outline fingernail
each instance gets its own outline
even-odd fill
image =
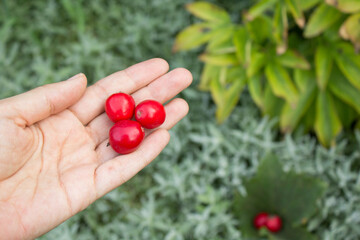
[[[67,81],[71,81],[77,79],[85,74],[81,73],[78,73],[80,74],[75,75],[67,80]]]

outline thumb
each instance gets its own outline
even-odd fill
[[[84,93],[86,89],[87,80],[84,74],[80,73],[65,81],[41,86],[25,93],[6,99],[0,101],[0,109],[3,109],[3,113],[8,117],[14,119],[15,123],[23,127],[29,126],[36,122],[37,122],[46,118],[53,114],[59,113],[72,105],[78,101]]]

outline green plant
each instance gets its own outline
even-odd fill
[[[202,20],[188,27],[178,34],[173,49],[174,51],[187,50],[206,44],[205,51],[199,57],[205,64],[203,69],[199,88],[211,92],[213,99],[217,106],[216,117],[220,124],[229,116],[237,103],[242,90],[247,85],[253,100],[264,114],[280,118],[280,127],[283,132],[291,132],[301,127],[305,132],[314,130],[321,143],[328,147],[334,144],[336,136],[345,128],[350,128],[354,122],[359,120],[360,108],[360,56],[356,54],[351,44],[340,38],[350,39],[358,49],[360,45],[360,12],[349,16],[345,12],[359,12],[360,2],[355,0],[337,0],[336,8],[330,5],[336,1],[305,0],[261,0],[244,13],[242,23],[232,23],[230,15],[222,8],[206,2],[195,2],[187,5],[187,10]]]
[[[322,198],[327,188],[326,183],[313,177],[303,174],[297,174],[294,172],[285,172],[277,157],[269,153],[262,161],[255,176],[244,184],[246,189],[246,194],[236,193],[233,204],[235,216],[239,218],[241,231],[245,236],[255,238],[255,237],[266,236],[274,240],[285,240],[289,239],[296,240],[303,240],[318,239],[303,227],[317,210],[317,201]],[[275,217],[268,217],[266,221],[271,223],[266,223],[267,228],[256,229],[253,224],[253,218],[260,212],[266,212],[276,214]]]

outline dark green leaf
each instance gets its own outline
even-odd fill
[[[294,78],[297,88],[301,91],[299,92],[303,93],[307,90],[307,86],[313,82],[316,82],[316,79],[314,73],[313,75],[313,71],[304,70],[300,69],[295,69],[294,72]]]
[[[326,46],[322,45],[319,45],[316,50],[315,55],[315,63],[316,77],[317,83],[320,89],[324,90],[325,89],[332,70],[332,59]]]
[[[217,23],[230,22],[230,17],[228,13],[223,9],[215,5],[208,2],[199,1],[199,2],[190,3],[186,5],[187,10],[197,17],[206,21],[213,22]]]
[[[332,5],[340,10],[340,11],[348,13],[354,13],[360,11],[360,1],[358,0],[325,0],[328,4]]]
[[[254,75],[248,79],[248,85],[249,91],[253,100],[257,105],[259,107],[262,109],[263,109],[264,101],[264,96],[262,83],[260,75]]]
[[[309,81],[309,83],[306,88],[305,92],[301,94],[298,102],[296,106],[292,107],[289,103],[286,103],[282,111],[280,122],[280,125],[283,132],[292,132],[297,126],[300,120],[308,110],[312,104],[313,104],[316,97],[316,85],[314,81]]]
[[[235,52],[235,48],[232,39],[233,39],[234,31],[234,26],[232,25],[226,25],[224,26],[219,28],[215,30],[206,48],[206,52],[216,54]]]
[[[301,224],[307,221],[315,212],[317,208],[317,202],[324,194],[328,186],[322,181],[313,177],[303,174],[297,174],[292,171],[288,172],[284,172],[281,165],[276,157],[270,154],[260,164],[256,176],[245,184],[247,195],[243,196],[236,193],[234,203],[234,213],[239,219],[242,232],[246,237],[260,237],[257,230],[253,227],[252,223],[254,216],[260,212],[267,212],[271,214],[277,214],[282,218],[284,223],[283,228],[278,234],[271,235],[272,239],[301,240],[315,239],[310,233],[306,233],[305,228],[301,228]]]
[[[319,239],[317,237],[305,230],[307,229],[300,227],[289,227],[287,228],[286,228],[281,232],[277,234],[271,234],[269,239],[272,240],[315,240]]]
[[[350,105],[357,110],[358,113],[360,113],[360,90],[357,90],[359,89],[353,87],[349,81],[337,70],[338,71],[334,71],[330,79],[329,83],[329,87],[332,93],[342,100],[343,101]]]
[[[263,110],[263,114],[266,115],[270,116],[271,118],[279,116],[281,114],[281,110],[285,102],[280,98],[274,95],[274,94],[270,86],[270,84],[266,84],[265,87],[264,93]]]
[[[308,110],[305,114],[305,115],[302,120],[301,118],[301,123],[304,128],[304,132],[306,133],[313,130],[314,129],[316,114],[316,104],[312,104]]]
[[[188,50],[199,46],[207,42],[211,39],[212,35],[209,24],[205,23],[199,23],[190,26],[181,31],[176,37],[175,42],[173,47],[173,51],[176,52],[182,50]]]
[[[222,67],[212,65],[210,64],[205,64],[202,72],[200,80],[199,89],[204,90],[209,90],[209,87],[211,79],[216,78],[220,77],[219,76],[220,68]]]
[[[357,112],[347,104],[344,102],[336,98],[333,98],[336,109],[337,112],[341,122],[344,127],[347,128],[351,127],[352,124],[358,116]]]
[[[316,109],[315,130],[319,140],[325,147],[329,147],[335,144],[335,138],[340,132],[342,128],[341,122],[338,116],[332,97],[330,93],[326,91],[320,91],[317,100]]]
[[[247,19],[251,21],[252,20],[259,16],[265,11],[273,6],[277,1],[278,0],[262,0],[260,1],[249,9],[249,10],[245,15]]]
[[[232,80],[233,83],[229,86],[223,84],[219,78],[215,78],[212,80],[210,85],[213,98],[217,106],[216,115],[217,120],[220,124],[228,117],[236,105],[238,101],[246,82],[245,74],[241,68],[239,68],[239,72],[237,80]],[[224,78],[228,78],[225,75]]]
[[[303,11],[307,10],[313,7],[321,1],[323,0],[296,0],[298,4]]]
[[[203,62],[211,64],[217,66],[227,66],[238,65],[239,63],[239,62],[235,54],[211,54],[205,53],[199,56],[199,57]]]
[[[323,3],[313,12],[305,29],[304,35],[308,38],[314,37],[320,34],[328,28],[338,20],[342,15],[337,9],[328,5],[324,3]]]
[[[360,89],[360,56],[354,53],[354,49],[353,48],[350,44],[346,43],[339,43],[341,44],[337,44],[336,48],[337,48],[335,53],[333,57],[335,58],[337,65],[342,72],[352,84],[354,86],[359,89]]]
[[[247,67],[247,76],[250,78],[255,75],[264,67],[266,60],[266,58],[264,54],[258,51],[252,51],[251,56],[249,63]]]
[[[285,68],[284,68],[280,65],[276,63],[270,63],[266,66],[265,70],[266,76],[271,87],[273,92],[276,96],[284,98],[289,103],[293,106],[297,104],[298,98],[298,92],[288,73]]]
[[[288,31],[288,23],[287,16],[286,7],[284,4],[278,3],[276,6],[273,21],[273,35],[275,42],[277,46],[277,52],[278,54],[282,54],[286,51],[287,47]]]
[[[294,18],[297,24],[300,28],[303,28],[305,25],[305,18],[304,16],[301,8],[300,5],[297,0],[285,0],[287,6]]]
[[[360,13],[352,15],[345,21],[340,29],[340,34],[343,38],[347,40],[351,40],[357,50],[359,50],[360,48]]]
[[[255,42],[260,43],[264,42],[266,40],[271,38],[272,34],[272,25],[271,20],[269,17],[265,16],[260,16],[256,18],[253,21],[246,23],[246,27],[251,37]]]
[[[247,30],[243,27],[240,27],[235,31],[233,40],[236,50],[236,55],[241,64],[246,65],[248,60],[249,60],[251,52],[251,41],[249,38]]]
[[[277,57],[277,60],[284,66],[292,68],[301,69],[310,69],[311,66],[310,65],[308,61],[299,53],[293,50],[289,50],[289,48],[285,53]]]

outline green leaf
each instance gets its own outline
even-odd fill
[[[299,5],[300,8],[304,11],[309,9],[313,7],[321,1],[322,0],[296,0],[298,5]]]
[[[206,91],[210,89],[210,87],[209,87],[211,79],[220,77],[219,76],[220,70],[221,67],[212,65],[210,64],[205,64],[201,75],[200,80],[199,89],[202,90]]]
[[[316,109],[315,130],[319,140],[325,147],[329,147],[335,144],[335,138],[341,131],[342,127],[341,122],[338,116],[332,97],[330,93],[326,91],[320,91],[317,100]]]
[[[340,34],[344,39],[349,40],[353,43],[356,49],[359,50],[360,48],[360,13],[352,15],[343,23],[343,24],[340,29]]]
[[[330,79],[329,83],[329,87],[332,93],[340,99],[350,105],[357,110],[357,111],[360,115],[360,90],[357,90],[359,89],[353,87],[349,81],[338,71],[334,71]]]
[[[260,16],[256,18],[253,21],[246,23],[246,27],[251,37],[254,41],[258,43],[262,43],[267,40],[271,38],[272,34],[272,25],[271,20],[269,17],[265,16]]]
[[[243,27],[240,27],[235,31],[233,40],[236,50],[236,55],[241,64],[246,65],[251,53],[251,41],[249,38],[247,30]]]
[[[236,81],[246,81],[246,78],[245,71],[242,67],[237,65],[237,66],[228,67],[227,70],[227,74],[226,83],[232,83]]]
[[[303,118],[300,122],[304,128],[304,133],[306,133],[310,131],[313,131],[315,122],[316,114],[316,104],[312,104],[308,110]]]
[[[285,68],[284,68],[280,65],[276,63],[272,62],[267,65],[265,69],[265,73],[273,92],[276,96],[284,98],[285,100],[293,106],[297,104],[298,98],[298,92],[288,73]]]
[[[280,120],[280,125],[283,132],[292,132],[297,126],[300,120],[314,102],[316,95],[316,86],[315,82],[310,80],[305,92],[301,94],[298,103],[295,107],[293,107],[288,103],[286,103],[283,109]]]
[[[206,52],[218,54],[224,53],[235,52],[235,48],[233,43],[232,41],[234,33],[234,26],[232,25],[226,25],[224,26],[214,30],[214,34],[212,34],[212,37],[209,42],[206,48]]]
[[[238,65],[239,63],[239,62],[235,54],[211,54],[205,53],[199,56],[199,57],[203,62],[211,64],[217,66],[227,66]]]
[[[278,3],[275,9],[275,11],[273,21],[273,37],[275,42],[277,46],[277,54],[282,54],[286,51],[287,47],[288,33],[288,21],[287,16],[286,7],[284,4]]]
[[[249,64],[247,67],[246,73],[249,78],[250,78],[255,75],[264,67],[266,60],[266,58],[264,54],[259,51],[252,51],[251,56],[249,63]]]
[[[314,37],[322,33],[339,19],[341,18],[342,14],[337,9],[326,4],[321,4],[312,14],[310,17],[308,24],[307,24],[305,29],[304,36],[308,38]]]
[[[307,86],[313,82],[317,81],[316,80],[312,70],[310,71],[299,69],[295,69],[294,72],[294,78],[297,88],[301,91],[299,92],[303,93],[307,90]]]
[[[305,174],[298,174],[293,171],[285,172],[277,157],[269,153],[261,162],[259,166],[255,177],[254,177],[244,184],[246,189],[246,197],[236,193],[233,203],[234,215],[239,219],[241,231],[244,235],[246,239],[260,239],[259,233],[253,226],[253,218],[260,212],[266,212],[279,215],[282,219],[284,224],[282,230],[275,234],[271,234],[270,239],[295,240],[304,240],[317,239],[307,231],[301,224],[305,222],[314,214],[317,209],[317,203],[323,196],[327,189],[326,183],[318,179]]]
[[[326,89],[327,83],[331,73],[332,69],[332,59],[330,54],[329,56],[329,51],[327,47],[323,45],[319,45],[316,50],[315,55],[315,62],[316,78],[319,88],[323,90]]]
[[[176,37],[175,42],[173,48],[173,52],[176,52],[182,50],[187,50],[198,47],[199,46],[207,42],[211,39],[212,35],[211,31],[210,30],[211,28],[208,23],[199,23],[190,26],[181,31]]]
[[[287,6],[293,16],[295,20],[295,21],[300,28],[303,28],[305,25],[305,18],[304,16],[301,8],[300,5],[297,0],[285,0]]]
[[[277,234],[270,234],[270,240],[290,240],[288,239],[295,240],[317,240],[318,238],[309,232],[304,228],[298,227],[290,227],[286,228],[281,232]]]
[[[262,109],[263,109],[264,105],[264,96],[262,83],[260,75],[254,75],[248,79],[248,86],[250,94],[253,100],[256,104],[256,105]]]
[[[279,116],[281,114],[281,110],[284,104],[284,100],[274,95],[274,94],[270,86],[270,84],[266,84],[265,87],[264,93],[263,110],[263,114],[266,115],[270,116],[271,118]]]
[[[242,71],[238,76],[238,78],[229,86],[224,86],[221,82],[221,78],[215,78],[210,82],[211,92],[214,100],[217,106],[216,114],[217,122],[221,123],[226,120],[226,119],[230,114],[236,105],[238,101],[246,82],[245,74],[240,67],[238,71]],[[228,76],[224,76],[225,78]]]
[[[251,21],[252,20],[259,16],[265,11],[272,7],[278,0],[262,0],[260,1],[249,9],[249,10],[245,15],[246,19]]]
[[[293,50],[289,50],[289,49],[283,54],[278,56],[277,59],[279,62],[281,64],[286,67],[294,68],[299,69],[310,69],[310,63],[299,53]]]
[[[223,9],[215,5],[208,2],[200,1],[199,2],[195,2],[187,4],[186,6],[187,10],[197,17],[203,20],[211,22],[219,23],[230,22],[230,17],[228,13]]]
[[[337,8],[341,11],[347,13],[354,13],[360,11],[360,1],[358,0],[325,0],[326,2],[327,3]]]
[[[349,128],[356,119],[358,116],[357,112],[347,104],[340,100],[336,98],[333,98],[334,100],[335,107],[341,122],[344,127],[345,128]]]
[[[359,89],[360,89],[360,56],[355,54],[353,48],[350,44],[346,43],[341,43],[336,45],[336,52],[333,54],[333,58],[334,57],[338,67],[351,83],[354,86]]]

